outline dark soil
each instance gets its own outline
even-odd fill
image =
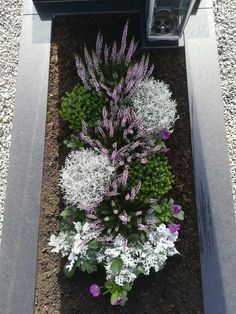
[[[67,151],[62,143],[69,133],[67,127],[59,118],[60,97],[78,82],[74,59],[74,52],[82,53],[84,42],[89,47],[94,45],[96,36],[99,29],[104,33],[107,43],[120,38],[127,16],[105,16],[59,17],[55,19],[53,29],[49,86],[44,169],[38,253],[38,267],[36,291],[35,313],[70,314],[81,314],[124,313],[192,314],[203,313],[200,270],[199,251],[194,189],[188,104],[186,80],[185,57],[183,49],[174,50],[150,51],[151,60],[155,63],[154,77],[168,83],[178,104],[178,111],[180,118],[176,123],[175,130],[168,144],[171,149],[169,158],[175,178],[175,184],[171,194],[177,203],[181,203],[185,210],[186,216],[177,246],[181,255],[170,258],[164,269],[147,277],[141,277],[136,280],[128,301],[125,307],[110,307],[108,297],[101,297],[95,300],[88,294],[88,286],[92,283],[102,284],[105,278],[103,270],[93,275],[89,275],[79,272],[71,279],[66,278],[62,272],[63,262],[58,255],[50,252],[48,241],[51,234],[58,232],[59,214],[62,209],[60,202],[60,192],[58,186],[59,170],[63,163]],[[139,25],[137,16],[131,16],[129,34],[134,34],[137,39],[139,35]],[[144,52],[139,49],[138,54]]]

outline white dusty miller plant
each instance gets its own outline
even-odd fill
[[[61,231],[58,236],[51,235],[49,245],[53,247],[52,252],[59,253],[64,257],[67,256],[68,261],[67,268],[70,272],[75,264],[79,259],[85,260],[89,260],[88,250],[89,250],[88,244],[91,240],[95,239],[101,234],[99,229],[95,230],[95,229],[91,227],[91,223],[87,222],[83,223],[79,222],[74,222],[74,230],[66,231]]]
[[[128,283],[132,283],[138,276],[141,273],[145,275],[149,275],[151,269],[154,269],[156,273],[163,268],[168,257],[178,253],[175,247],[175,242],[178,238],[178,232],[172,233],[170,231],[164,224],[150,229],[147,232],[147,238],[144,243],[140,242],[136,244],[127,244],[127,239],[118,234],[111,246],[107,245],[103,253],[98,255],[98,263],[102,262],[105,266],[107,278],[109,280],[114,280],[117,285],[122,286]],[[111,265],[114,258],[120,258],[122,265],[120,272],[115,275],[112,271]]]
[[[65,164],[60,173],[60,185],[65,195],[65,198],[68,203],[75,205],[84,209],[95,206],[102,201],[104,194],[108,191],[108,187],[115,171],[108,158],[108,157],[91,149],[84,149],[80,151],[72,151],[68,156],[65,162]]]
[[[157,272],[163,268],[168,257],[178,253],[175,246],[175,243],[178,238],[178,231],[171,233],[169,229],[163,224],[153,228],[152,226],[147,232],[147,239],[143,242],[139,242],[135,244],[128,244],[127,239],[120,235],[116,236],[114,240],[110,242],[106,242],[99,238],[102,229],[94,230],[94,229],[91,223],[85,222],[82,224],[78,222],[74,224],[76,230],[72,231],[60,232],[58,236],[52,235],[50,240],[49,245],[53,247],[52,252],[58,253],[60,252],[64,257],[67,256],[69,264],[67,264],[67,268],[71,270],[76,262],[80,260],[89,260],[90,259],[88,242],[95,239],[101,243],[96,253],[96,260],[98,264],[104,265],[106,272],[106,276],[107,280],[112,280],[121,287],[126,284],[132,284],[141,272],[147,276],[152,268]],[[119,258],[120,270],[114,274],[112,268],[112,263]]]
[[[172,94],[170,90],[169,91],[169,86],[162,81],[155,80],[154,78],[149,78],[140,83],[140,85],[132,96],[129,101],[134,110],[139,117],[143,119],[144,125],[148,128],[152,128],[158,133],[160,133],[162,129],[167,129],[171,132],[173,128],[175,121],[178,119],[176,111],[176,104],[175,100],[172,100]]]

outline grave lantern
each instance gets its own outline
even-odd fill
[[[149,0],[147,13],[146,30],[147,40],[156,42],[160,41],[178,41],[181,37],[189,17],[198,1],[194,0]]]

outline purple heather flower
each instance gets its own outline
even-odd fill
[[[138,230],[142,231],[147,230],[148,227],[145,225],[141,223],[139,223],[138,226]]]
[[[169,130],[167,128],[163,128],[161,131],[161,137],[163,140],[167,140],[169,138],[170,134]]]
[[[168,224],[169,231],[173,234],[180,230],[181,226],[180,224]]]
[[[128,222],[130,222],[130,216],[127,215],[127,213],[122,214],[124,215],[119,215],[119,219],[123,222],[121,223],[127,225]]]
[[[118,296],[117,300],[112,303],[112,305],[119,305],[125,300],[124,297],[120,296]]]
[[[147,159],[146,158],[142,158],[141,161],[142,164],[146,164],[147,163]]]
[[[92,214],[88,213],[87,216],[87,218],[94,220],[98,219],[97,218],[97,216],[91,213]]]
[[[172,205],[173,215],[178,215],[179,214],[181,210],[181,206],[176,204],[174,204]]]
[[[92,284],[89,288],[89,290],[93,297],[98,298],[96,297],[100,296],[101,293],[100,288],[98,285],[94,284]]]
[[[170,148],[164,147],[162,148],[161,148],[159,152],[164,154],[169,152],[170,150]]]
[[[126,96],[130,97],[137,88],[140,82],[146,78],[148,78],[153,70],[153,64],[149,69],[149,57],[143,56],[140,61],[134,64],[130,61],[138,45],[133,38],[129,46],[127,42],[128,22],[127,22],[124,29],[119,50],[116,41],[110,49],[103,41],[103,36],[99,31],[97,38],[95,51],[88,52],[86,46],[84,49],[84,56],[81,60],[76,54],[76,65],[78,74],[85,87],[89,89],[94,88],[98,93],[105,92],[113,103],[117,103]],[[110,66],[124,64],[126,70],[124,75],[114,73],[114,78],[117,82],[114,87],[109,81],[105,79],[103,68],[104,63],[105,66],[112,65]]]

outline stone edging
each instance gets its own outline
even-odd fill
[[[236,289],[236,281],[233,276],[236,268],[236,241],[234,216],[225,132],[223,108],[220,83],[212,4],[211,0],[203,0],[197,15],[191,17],[185,33],[185,43],[190,110],[192,143],[194,162],[195,185],[200,241],[204,307],[206,314],[229,314],[236,313],[235,293]],[[12,142],[11,146],[7,192],[0,258],[0,312],[7,314],[32,314],[34,307],[34,299],[37,253],[38,232],[43,164],[44,142],[46,117],[50,44],[52,16],[46,14],[39,17],[30,0],[25,0],[16,97],[13,124]]]

